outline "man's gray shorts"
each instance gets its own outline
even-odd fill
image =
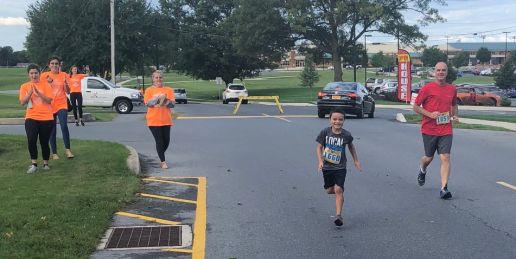
[[[422,134],[425,152],[425,156],[429,157],[433,157],[435,153],[436,149],[438,153],[439,154],[450,154],[451,152],[453,136],[454,135],[437,136]]]

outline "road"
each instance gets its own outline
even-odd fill
[[[417,186],[418,160],[422,154],[423,148],[418,125],[402,124],[394,121],[395,110],[378,110],[374,119],[347,118],[344,126],[353,134],[359,157],[364,168],[362,173],[349,167],[345,188],[344,227],[338,228],[333,225],[334,199],[322,189],[322,176],[316,172],[315,139],[320,130],[328,125],[328,120],[316,118],[315,107],[284,107],[286,115],[308,115],[312,117],[271,117],[278,113],[274,106],[251,104],[242,106],[238,118],[214,117],[231,115],[232,105],[210,104],[177,105],[176,110],[183,119],[177,120],[172,130],[172,143],[167,155],[170,159],[171,169],[163,173],[164,176],[207,176],[207,209],[206,258],[325,258],[338,257],[361,258],[516,258],[516,191],[497,183],[501,182],[516,185],[513,160],[516,143],[516,133],[467,130],[455,130],[452,158],[452,176],[448,187],[455,197],[449,201],[439,200],[438,159],[429,167],[426,186]],[[70,127],[72,138],[110,140],[133,146],[144,156],[156,157],[152,137],[145,125],[143,113],[118,116],[115,121],[91,123],[84,127]],[[23,134],[23,126],[0,126],[0,133]]]

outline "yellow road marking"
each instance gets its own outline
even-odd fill
[[[174,181],[167,180],[163,180],[152,178],[144,178],[143,181],[149,181],[165,183],[181,185],[194,187],[198,187],[197,186],[196,184],[186,183]]]
[[[514,186],[505,182],[502,182],[501,181],[497,182],[497,183],[508,188],[513,189],[511,190],[516,190],[516,186]]]
[[[172,201],[186,203],[196,204],[197,202],[195,201],[183,199],[171,197],[165,196],[149,194],[141,193],[139,195],[143,197],[154,198],[159,199]]]
[[[178,249],[171,248],[167,249],[163,249],[163,251],[171,252],[186,253],[192,253],[193,251],[194,250],[186,249]]]
[[[178,222],[161,219],[150,217],[145,216],[131,213],[125,212],[116,212],[115,214],[120,216],[124,216],[129,217],[141,219],[147,221],[154,222],[167,225],[174,225],[181,224],[181,222]]]
[[[291,121],[284,118],[282,117],[284,116],[273,116],[266,114],[263,113],[261,114],[267,117],[276,118],[287,122],[291,122]]]
[[[172,176],[162,176],[158,177],[149,177],[147,178],[156,179],[197,179],[200,177],[188,177]]]
[[[199,184],[197,194],[197,205],[194,226],[194,232],[193,249],[192,259],[204,259],[205,255],[206,225],[206,177],[199,177]]]

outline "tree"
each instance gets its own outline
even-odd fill
[[[393,66],[394,65],[394,61],[389,57],[385,55],[383,55],[385,54],[381,51],[372,56],[371,63],[373,67],[380,67],[384,68]]]
[[[433,67],[439,62],[443,62],[447,63],[447,55],[436,47],[432,47],[430,48],[425,48],[422,55],[421,59],[425,67]]]
[[[450,66],[448,66],[448,71],[447,76],[445,80],[448,83],[452,84],[457,78],[457,70],[454,68]]]
[[[302,86],[312,88],[315,83],[319,81],[320,76],[316,70],[315,66],[310,55],[306,55],[305,58],[305,63],[304,68],[301,74],[300,73],[301,84]]]
[[[259,76],[259,71],[267,67],[274,67],[291,44],[285,37],[289,37],[289,32],[281,15],[279,7],[281,2],[276,0],[256,1],[247,0],[221,1],[196,1],[178,0],[173,3],[163,2],[162,10],[179,24],[176,48],[172,67],[182,73],[201,79],[213,79],[220,76],[226,84],[233,82],[234,78],[245,78]]]
[[[27,37],[26,45],[29,57],[32,61],[43,66],[47,64],[47,58],[53,55],[58,55],[64,60],[65,70],[72,64],[88,64],[92,70],[101,75],[110,70],[110,10],[109,1],[100,0],[78,1],[56,0],[42,0],[30,5],[27,11],[27,16],[31,24],[31,28]],[[116,0],[115,5],[116,69],[117,73],[123,70],[128,66],[139,62],[142,56],[151,46],[146,42],[149,21],[148,16],[150,8],[145,0]]]
[[[453,57],[452,61],[453,67],[454,65],[457,69],[458,68],[462,66],[467,66],[469,63],[469,55],[467,52],[463,51],[462,51]]]
[[[508,60],[502,67],[499,72],[495,74],[495,84],[499,87],[503,89],[508,89],[514,87],[516,84],[516,75],[514,74],[515,68],[515,62],[511,60]]]
[[[0,66],[10,66],[13,60],[13,50],[11,46],[6,46],[4,47],[0,47]]]
[[[430,23],[442,20],[438,13],[437,9],[431,7],[432,2],[443,3],[439,0],[409,0],[405,1],[391,0],[356,0],[351,2],[344,0],[286,0],[286,12],[293,27],[293,31],[299,40],[308,41],[321,50],[332,54],[334,69],[334,81],[342,81],[341,59],[347,50],[355,54],[357,42],[365,33],[376,32],[397,36],[403,44],[411,44],[417,41],[427,39],[420,31],[418,25],[408,25],[405,21],[403,13],[410,10],[418,13],[422,24]],[[358,59],[352,60],[350,64],[358,64]]]
[[[476,59],[480,61],[481,63],[485,63],[490,61],[491,59],[491,53],[487,48],[483,47],[482,47],[477,51],[476,55]]]

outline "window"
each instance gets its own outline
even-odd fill
[[[356,91],[357,89],[357,83],[330,83],[326,85],[323,90],[330,91],[334,91],[338,90],[343,91]]]
[[[87,85],[88,89],[105,89],[107,88],[104,84],[97,80],[91,79],[89,79]]]
[[[230,85],[228,88],[231,90],[245,90],[245,87],[242,85]]]

